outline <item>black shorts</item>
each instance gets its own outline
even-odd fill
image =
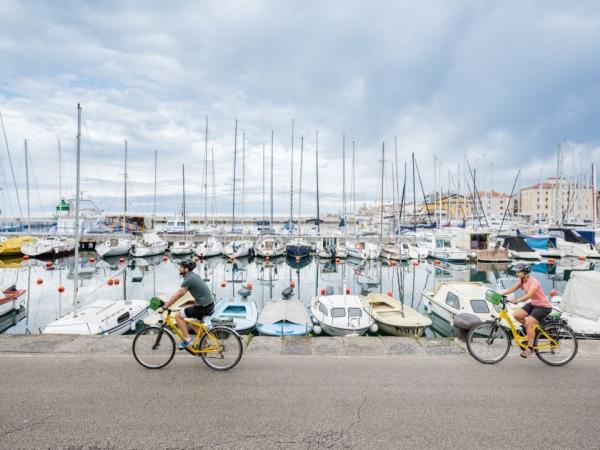
[[[528,315],[534,318],[539,322],[540,322],[547,316],[552,312],[552,308],[548,307],[543,307],[535,306],[530,303],[526,303],[521,309],[528,313]]]
[[[195,305],[190,307],[185,308],[182,312],[182,316],[185,318],[192,318],[201,321],[203,320],[205,316],[212,314],[214,310],[214,303],[206,306]]]

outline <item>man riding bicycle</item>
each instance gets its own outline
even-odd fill
[[[188,292],[192,295],[197,304],[186,308],[175,315],[176,322],[185,339],[176,346],[182,350],[192,344],[193,340],[189,334],[184,318],[191,318],[202,321],[204,317],[211,314],[214,310],[214,297],[210,290],[202,278],[197,274],[193,272],[196,266],[195,262],[191,260],[184,260],[180,262],[179,269],[180,276],[183,278],[180,288],[176,291],[159,311],[170,308],[175,302]]]
[[[524,358],[529,357],[533,352],[533,346],[535,335],[535,324],[542,321],[552,310],[552,305],[548,298],[544,292],[540,282],[531,275],[531,269],[529,265],[525,264],[517,264],[512,268],[515,272],[519,282],[512,287],[500,293],[506,295],[516,292],[518,289],[522,289],[526,294],[521,297],[511,300],[511,303],[517,304],[522,302],[531,301],[513,313],[514,318],[522,324],[526,331],[528,347],[519,355]]]

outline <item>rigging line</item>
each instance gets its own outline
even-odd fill
[[[20,216],[23,217],[23,213],[19,195],[13,165],[8,142],[5,128],[1,111],[0,112],[0,123],[2,127],[4,139],[6,147],[10,167],[17,200]]]
[[[38,202],[39,207],[43,210],[42,203],[39,186],[37,180],[37,178],[35,172],[34,167],[30,153],[29,146],[28,147],[27,152],[27,156],[29,161],[29,165],[31,172],[34,186],[35,186],[36,191],[38,199],[39,204]]]
[[[87,125],[86,119],[84,114],[82,111],[82,121],[85,133],[87,137],[87,141],[90,149],[90,155],[92,160],[95,167],[99,168],[100,166],[96,160],[95,151],[89,132]],[[105,181],[103,177],[99,177],[98,180],[101,186],[101,189],[103,193],[107,191],[106,188]],[[76,192],[76,197],[78,194]]]

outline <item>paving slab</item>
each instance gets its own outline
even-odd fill
[[[419,341],[427,354],[439,356],[464,354],[464,352],[458,344],[453,340],[446,339],[442,338],[438,339],[433,339],[429,338],[427,339],[420,339]]]
[[[121,335],[119,336],[102,336],[90,343],[90,351],[96,353],[128,353],[132,352],[132,346],[134,335]]]
[[[311,347],[313,355],[328,356],[346,356],[346,351],[341,337],[337,337],[319,336],[311,339]]]
[[[94,344],[101,339],[109,339],[109,337],[95,336],[72,336],[72,338],[61,343],[55,347],[54,351],[60,353],[83,353],[90,352]]]
[[[578,356],[585,357],[600,357],[600,340],[578,340]]]
[[[283,354],[288,355],[311,355],[312,353],[311,340],[312,338],[308,336],[288,336],[283,338]]]
[[[23,335],[19,336],[0,336],[0,352],[12,352],[35,353],[55,352],[57,347],[74,339],[76,336],[60,335]]]
[[[387,355],[387,350],[382,341],[379,337],[357,336],[347,336],[342,339],[346,350],[346,354],[349,356],[370,356]]]
[[[409,337],[402,337],[382,336],[381,339],[385,347],[388,354],[393,355],[425,355],[426,353],[424,348],[415,338]]]
[[[249,355],[264,356],[277,356],[282,355],[282,348],[283,346],[281,338],[274,337],[259,336],[255,336],[249,339],[249,344],[247,344],[245,352]]]

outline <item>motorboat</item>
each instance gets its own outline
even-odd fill
[[[4,242],[0,242],[0,257],[17,256],[22,254],[22,246],[28,244],[35,242],[36,238],[32,236],[20,236],[20,237],[7,238]]]
[[[315,254],[320,258],[330,259],[335,257],[335,247],[325,238],[318,238],[316,241],[315,250]]]
[[[596,295],[589,293],[595,293],[600,292],[600,272],[594,271],[578,271],[572,273],[563,295],[556,295],[551,297],[554,307],[560,311],[562,319],[565,319],[577,337],[588,338],[600,338],[600,304]]]
[[[230,326],[240,333],[250,332],[256,326],[258,318],[258,312],[256,304],[253,300],[248,299],[250,292],[244,288],[238,291],[240,298],[222,298],[216,303],[213,314],[206,317],[204,321],[207,326],[211,326],[215,323],[221,322],[230,323]]]
[[[266,302],[258,317],[258,321],[256,327],[258,332],[263,335],[274,336],[300,336],[309,334],[312,330],[312,321],[307,309],[301,301],[291,299],[293,292],[292,288],[288,287],[282,293],[282,299],[273,299]]]
[[[33,242],[22,245],[21,250],[23,254],[31,257],[48,256],[52,257],[60,255],[64,255],[73,252],[75,248],[75,242],[72,238],[53,236],[50,236],[38,239]]]
[[[287,249],[280,238],[276,236],[264,235],[255,243],[254,248],[255,254],[260,257],[267,257],[272,258],[284,255]]]
[[[541,260],[540,254],[530,247],[523,237],[519,236],[501,235],[497,237],[500,246],[507,250],[510,258],[520,260],[528,260],[537,261]]]
[[[405,261],[409,259],[409,254],[406,248],[400,243],[390,243],[382,246],[381,253],[381,257],[385,259],[399,261]]]
[[[223,247],[221,241],[214,237],[210,237],[200,242],[196,246],[196,255],[201,258],[207,258],[222,255],[223,251]]]
[[[408,242],[401,242],[401,246],[406,254],[408,255],[409,259],[427,259],[429,252],[426,248],[422,247],[416,243]]]
[[[557,247],[564,252],[564,256],[569,256],[591,258],[600,258],[600,252],[577,231],[573,229],[557,227],[559,228],[549,228],[548,234],[556,238]]]
[[[314,297],[310,303],[310,311],[316,324],[313,328],[314,334],[319,334],[321,331],[328,335],[333,336],[362,335],[368,331],[377,332],[377,326],[374,319],[367,313],[359,296],[347,294],[339,295],[323,295]]]
[[[101,210],[93,200],[89,199],[80,199],[79,217],[75,218],[75,199],[64,200],[68,206],[65,210],[67,214],[58,216],[57,220],[56,233],[59,235],[74,235],[77,227],[80,234],[95,233],[104,233],[110,230],[105,224],[105,216]]]
[[[99,256],[102,257],[120,256],[129,254],[132,247],[132,241],[130,237],[113,237],[105,240],[96,245],[95,249]]]
[[[40,330],[44,334],[65,334],[88,335],[119,335],[135,328],[136,323],[143,317],[147,309],[147,302],[140,300],[97,300],[87,305],[82,307],[45,326]]]
[[[304,239],[300,237],[296,237],[287,242],[286,247],[286,253],[288,257],[297,258],[295,257],[303,258],[308,256],[311,254],[312,248],[311,243]]]
[[[417,336],[421,336],[427,327],[431,326],[432,322],[430,318],[418,312],[404,303],[397,300],[387,295],[378,293],[371,293],[366,296],[361,297],[362,303],[365,309],[377,323],[378,327],[386,333],[395,336],[412,335]]]
[[[517,231],[517,235],[525,239],[526,243],[543,258],[561,258],[565,256],[565,252],[557,247],[557,239],[555,236],[547,235],[526,235]]]
[[[139,241],[133,245],[130,252],[132,256],[137,257],[144,257],[156,255],[164,253],[167,249],[168,243],[159,237],[157,233],[151,232],[149,233],[144,233],[141,241]]]
[[[191,254],[195,252],[195,246],[194,242],[188,241],[182,240],[184,241],[176,241],[170,246],[169,250],[172,255],[187,255]]]
[[[422,246],[428,249],[428,256],[434,259],[446,261],[467,261],[469,257],[469,253],[468,251],[457,248],[452,237],[453,236],[439,233],[425,234],[422,239]]]
[[[253,247],[251,242],[247,240],[232,240],[225,246],[223,250],[223,254],[227,257],[231,259],[237,258],[241,258],[249,255],[252,248]]]
[[[345,244],[348,256],[364,260],[373,259],[378,259],[381,255],[381,248],[378,244],[374,243],[364,240],[348,240]]]
[[[164,230],[166,233],[173,234],[177,234],[190,233],[192,229],[191,225],[189,220],[185,220],[182,218],[171,219],[167,220]]]
[[[477,316],[482,321],[490,320],[499,312],[500,308],[498,305],[493,305],[486,300],[486,293],[491,290],[488,286],[483,283],[477,282],[457,282],[453,281],[440,283],[434,291],[423,290],[422,294],[425,306],[427,310],[453,325],[454,318],[459,314],[466,313]]]
[[[3,289],[0,298],[0,316],[9,312],[13,310],[20,310],[23,304],[22,295],[27,291],[17,289],[14,285]]]

